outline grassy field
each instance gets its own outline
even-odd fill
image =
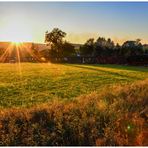
[[[104,89],[100,92],[94,92],[88,95],[84,95],[70,101],[65,101],[54,99],[47,103],[42,104],[29,108],[20,108],[0,109],[0,146],[96,146],[148,146],[147,136],[148,138],[148,126],[147,122],[148,118],[148,110],[147,106],[148,102],[148,80],[145,80],[123,86],[118,85],[114,86],[109,89]]]
[[[148,68],[136,67],[127,66],[111,65],[87,65],[65,64],[51,64],[25,63],[19,64],[0,64],[0,108],[19,107],[26,107],[47,102],[52,99],[57,98],[66,99],[64,100],[69,100],[81,95],[88,94],[94,91],[99,91],[103,88],[115,84],[125,84],[133,82],[139,80],[143,80],[148,78]]]
[[[0,140],[0,146],[96,146],[147,146],[148,128],[147,124],[148,118],[148,110],[147,106],[148,102],[148,68],[113,65],[87,65],[65,64],[50,64],[24,63],[22,64],[0,64]]]

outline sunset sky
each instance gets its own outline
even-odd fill
[[[148,2],[101,2],[0,2],[0,41],[22,41],[44,42],[44,35],[47,30],[51,31],[54,27],[58,27],[67,33],[66,41],[67,40],[73,43],[84,43],[88,38],[92,37],[97,38],[98,36],[102,36],[107,38],[110,37],[116,42],[122,43],[124,41],[129,39],[134,40],[138,38],[142,39],[142,43],[148,43]]]

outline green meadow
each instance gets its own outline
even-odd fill
[[[0,108],[21,107],[29,107],[40,104],[45,103],[53,99],[57,98],[68,101],[73,99],[81,95],[89,94],[95,91],[101,91],[104,87],[108,87],[116,84],[125,85],[131,83],[135,81],[142,80],[148,78],[148,68],[144,67],[121,66],[117,65],[103,65],[95,64],[97,65],[65,64],[61,64],[39,63],[22,63],[20,64],[0,64]]]

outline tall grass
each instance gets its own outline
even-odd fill
[[[15,108],[7,109],[2,109],[0,112],[0,138],[1,140],[0,145],[2,146],[6,145],[13,146],[32,146],[36,145],[45,146],[78,146],[76,145],[87,146],[95,145],[102,146],[141,146],[148,145],[147,137],[148,137],[147,117],[148,91],[148,80],[144,80],[130,85],[122,86],[118,85],[110,87],[106,87],[102,92],[94,92],[89,95],[81,96],[73,100],[68,101],[64,101],[56,99],[49,102],[45,104],[39,105],[33,108],[28,108],[19,109]]]

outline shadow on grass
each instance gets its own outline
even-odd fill
[[[127,70],[134,71],[137,72],[135,71],[142,72],[148,72],[148,67],[138,66],[133,66],[121,65],[107,64],[102,65],[104,64],[93,64],[95,65],[91,65],[89,66],[99,67],[110,68],[120,70]]]
[[[111,68],[117,70],[129,70],[133,71],[137,72],[135,71],[142,72],[148,72],[148,68],[147,71],[139,67],[132,67],[134,66],[129,67],[125,66],[124,68],[124,66],[116,65],[81,65],[69,64],[65,64],[66,66],[70,66],[84,69],[91,70],[99,72],[99,71],[107,74],[121,77],[129,78],[133,80],[141,80],[144,78],[130,76],[126,74],[121,74],[117,72],[111,72],[110,70],[96,69],[99,68]],[[87,67],[88,66],[90,67]]]

